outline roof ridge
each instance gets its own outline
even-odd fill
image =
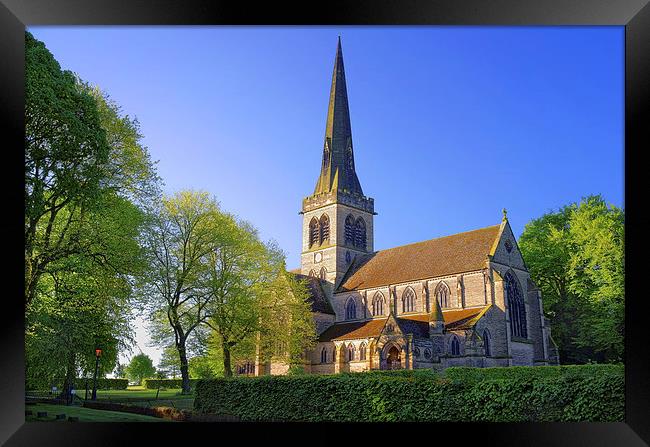
[[[409,243],[381,250],[376,251],[372,254],[377,254],[381,252],[385,252],[391,250],[419,244],[447,238],[464,234],[469,233],[485,230],[501,226],[501,223],[496,225],[492,225],[472,230],[465,231],[444,236],[428,239],[421,241]]]

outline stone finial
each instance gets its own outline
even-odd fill
[[[506,208],[502,208],[504,209],[502,210],[503,216],[502,221],[505,222],[508,220],[507,217],[507,212]]]

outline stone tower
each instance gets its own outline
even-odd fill
[[[373,230],[374,200],[364,196],[355,168],[349,110],[341,43],[339,36],[333,71],[323,148],[323,154],[320,172],[313,194],[303,199],[301,215],[303,215],[303,238],[301,262],[301,274],[312,274],[325,280],[330,296],[333,287],[337,286],[353,260],[358,256],[373,252]]]

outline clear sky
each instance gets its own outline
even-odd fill
[[[169,193],[188,188],[210,191],[225,209],[255,224],[264,240],[275,239],[286,252],[288,269],[299,267],[301,244],[301,198],[312,193],[320,170],[326,116],[337,35],[342,38],[357,173],[365,194],[375,199],[375,250],[379,250],[497,224],[504,208],[517,237],[529,220],[590,194],[602,194],[608,203],[624,206],[624,27],[117,27],[29,27],[29,31],[46,45],[63,67],[104,89],[129,115],[138,117],[145,140]],[[158,361],[159,353],[147,345],[145,332],[139,322],[138,347]]]

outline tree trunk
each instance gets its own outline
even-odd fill
[[[223,343],[223,356],[224,376],[227,377],[232,377],[231,354],[229,346],[225,343]]]
[[[70,352],[68,355],[68,362],[65,379],[63,384],[62,397],[68,402],[71,398],[71,394],[70,392],[73,386],[73,382],[75,378],[76,367],[75,356],[75,352]]]
[[[189,372],[188,363],[185,344],[186,340],[184,337],[178,337],[178,340],[176,344],[179,353],[180,365],[180,369],[182,381],[182,394],[189,394],[190,392]]]

